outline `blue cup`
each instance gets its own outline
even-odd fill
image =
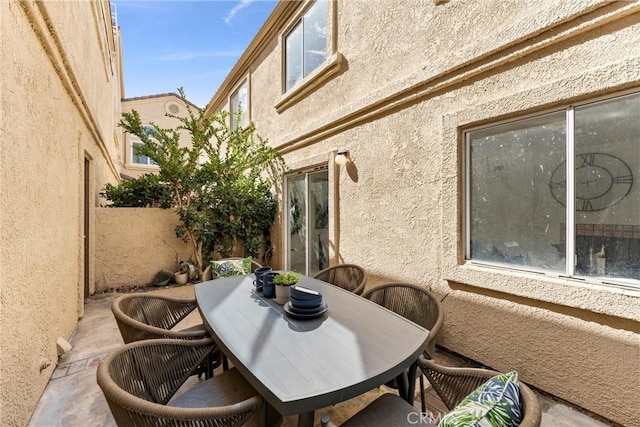
[[[254,273],[256,278],[254,282],[256,289],[257,292],[262,293],[263,291],[263,283],[262,279],[264,274],[271,271],[271,267],[260,267],[256,269]]]
[[[275,298],[275,286],[273,283],[273,279],[280,274],[279,273],[271,271],[262,274],[263,290],[263,296],[266,298]]]

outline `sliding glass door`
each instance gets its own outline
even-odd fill
[[[289,208],[286,223],[286,268],[307,275],[311,275],[327,267],[329,254],[328,247],[328,172],[326,167],[321,169],[289,176],[286,180],[287,194],[286,206]]]

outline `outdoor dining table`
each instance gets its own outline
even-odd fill
[[[258,392],[283,416],[299,414],[298,426],[313,426],[315,410],[350,399],[396,378],[408,378],[409,385],[400,392],[412,403],[415,381],[415,363],[424,350],[429,331],[385,308],[343,289],[302,275],[299,285],[322,293],[324,302],[328,305],[328,310],[318,318],[301,320],[290,317],[274,300],[264,297],[255,290],[253,274],[206,281],[195,286],[196,299],[205,325],[218,345],[233,364]]]

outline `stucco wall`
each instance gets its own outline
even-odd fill
[[[174,211],[157,208],[98,208],[96,212],[95,284],[97,292],[113,289],[130,289],[151,283],[159,270],[176,271],[180,260],[188,260],[193,252],[193,247],[175,236],[174,228],[179,223]]]
[[[344,59],[340,71],[285,108],[276,108],[289,98],[274,81],[282,72],[282,33],[297,16],[281,5],[281,12],[292,16],[281,22],[273,15],[270,22],[280,30],[258,33],[268,39],[252,44],[259,52],[246,52],[208,108],[227,108],[230,89],[249,75],[251,116],[259,134],[281,150],[288,164],[298,171],[320,163],[329,164],[331,185],[335,188],[330,226],[337,230],[331,243],[339,262],[361,264],[372,277],[367,287],[384,282],[404,281],[429,287],[444,299],[445,321],[439,344],[500,370],[517,369],[525,382],[626,426],[640,424],[640,415],[633,404],[640,392],[640,292],[581,281],[466,265],[463,261],[462,130],[536,112],[640,87],[640,2],[554,1],[521,2],[454,0],[447,3],[379,1],[373,9],[363,1],[334,2],[336,25],[332,38]],[[336,166],[329,160],[338,147],[348,147],[353,164],[350,169]],[[284,260],[282,222],[274,232],[274,264]]]
[[[114,100],[119,100],[119,77],[111,73],[106,55],[110,25],[108,3],[90,2],[13,2],[0,2],[0,142],[0,326],[0,425],[13,426],[26,424],[56,364],[57,359],[56,340],[60,337],[69,339],[78,318],[82,314],[84,258],[83,240],[84,160],[89,158],[90,192],[89,206],[95,205],[95,181],[115,182],[117,174],[113,160],[117,155],[113,118]]]

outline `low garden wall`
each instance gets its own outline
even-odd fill
[[[174,231],[179,220],[172,210],[156,208],[95,208],[94,271],[95,292],[101,292],[113,289],[128,289],[146,285],[152,282],[157,272],[163,269],[172,271],[176,271],[180,260],[188,260],[192,253],[192,246],[177,238]]]

